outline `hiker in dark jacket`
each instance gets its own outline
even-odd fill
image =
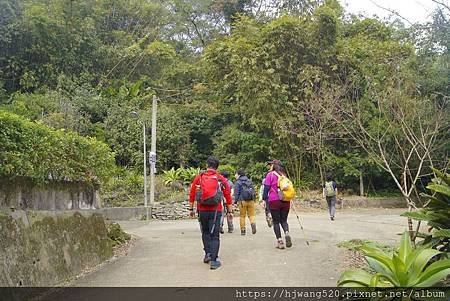
[[[336,209],[335,210],[337,191],[337,185],[335,181],[333,179],[331,175],[328,175],[325,184],[323,188],[323,195],[326,199],[329,211],[330,217],[330,218],[334,222]]]
[[[240,169],[235,173],[236,181],[234,189],[234,197],[239,206],[240,214],[240,223],[241,235],[245,235],[246,231],[245,220],[247,214],[249,218],[252,230],[252,234],[256,234],[255,211],[255,205],[256,193],[252,181],[246,176],[244,171]]]

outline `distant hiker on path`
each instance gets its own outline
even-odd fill
[[[210,269],[216,269],[220,267],[222,263],[218,260],[218,256],[220,245],[219,230],[223,207],[222,204],[223,198],[225,198],[228,211],[228,215],[231,215],[232,209],[232,200],[229,186],[226,179],[216,171],[219,165],[219,159],[211,155],[207,160],[207,170],[201,173],[194,178],[190,191],[189,199],[190,207],[190,217],[195,217],[194,208],[194,202],[197,201],[197,209],[199,216],[199,220],[201,227],[202,238],[205,254],[203,261],[205,263],[210,263]]]
[[[220,232],[222,235],[224,232],[223,227],[225,218],[227,221],[228,233],[233,233],[234,230],[233,217],[232,215],[228,215],[228,210],[226,206],[226,201],[227,200],[223,199],[223,208],[221,221]],[[229,179],[229,172],[225,171],[220,174],[226,179],[229,186],[230,187],[231,195],[233,195],[234,186],[233,182]]]
[[[236,178],[234,194],[235,202],[237,202],[239,206],[240,214],[240,223],[241,235],[246,235],[246,230],[245,219],[248,215],[251,224],[252,234],[256,234],[255,211],[255,207],[256,193],[252,182],[246,175],[244,171],[240,169],[236,172],[235,176]]]
[[[268,161],[269,171],[265,178],[264,183],[263,199],[269,204],[269,207],[273,221],[273,227],[277,242],[277,248],[281,249],[285,248],[281,233],[280,224],[285,233],[286,247],[292,247],[292,242],[289,233],[289,227],[287,220],[290,208],[290,202],[282,200],[279,193],[278,180],[280,176],[286,176],[282,163],[278,160],[273,160],[269,162]]]
[[[338,192],[336,183],[333,179],[331,175],[328,175],[323,190],[323,195],[326,199],[329,211],[330,217],[332,221],[335,219],[335,214],[336,208],[335,210],[336,201],[336,197]]]

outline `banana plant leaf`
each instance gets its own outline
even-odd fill
[[[440,229],[442,230],[438,230],[433,233],[433,236],[436,237],[443,237],[450,238],[450,229]]]

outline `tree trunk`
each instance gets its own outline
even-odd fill
[[[409,216],[407,219],[408,227],[408,231],[410,235],[410,237],[414,247],[415,247],[415,232],[413,228],[413,223],[411,218]],[[408,205],[408,212],[412,212],[412,206],[411,206],[409,198],[405,197],[406,200]]]
[[[316,156],[317,156],[317,164],[319,171],[321,180],[321,184],[322,188],[324,184],[325,183],[324,178],[325,177],[323,172],[321,158],[321,154],[320,150],[319,150]]]
[[[363,176],[362,171],[359,176],[360,186],[360,196],[363,197],[364,195],[364,189]]]
[[[324,176],[322,168],[320,161],[318,165],[321,181],[321,185],[323,186],[325,182],[324,180]]]

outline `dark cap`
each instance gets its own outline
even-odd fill
[[[265,163],[269,164],[273,164],[281,166],[283,166],[283,163],[282,165],[281,161],[274,159],[276,160],[272,160]]]

